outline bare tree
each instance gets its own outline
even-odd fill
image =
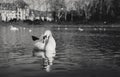
[[[18,0],[14,2],[16,5],[18,7],[23,9],[27,6],[29,5],[23,1],[25,0]]]
[[[51,3],[51,8],[54,12],[54,15],[58,18],[55,18],[56,21],[61,19],[61,18],[63,15],[63,11],[65,8],[65,4],[64,0],[51,0],[50,5]]]

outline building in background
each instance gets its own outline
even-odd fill
[[[13,1],[0,1],[0,17],[1,21],[7,22],[13,20],[23,20],[21,21],[25,20],[29,20],[33,21],[36,20],[49,21],[53,21],[53,19],[51,5],[49,1],[50,0],[41,0],[38,2],[36,1],[32,2],[33,8],[32,10],[30,3],[29,5],[28,1],[27,3],[23,0],[13,0],[15,1],[11,0]],[[37,6],[36,4],[37,2]]]
[[[13,3],[2,3],[1,1],[0,6],[0,11],[1,21],[7,22],[11,20],[15,20],[13,19],[18,20],[26,20],[29,16],[29,6],[28,5],[24,6],[24,8],[18,6],[17,4]]]
[[[29,13],[30,11],[28,7],[27,7],[23,9],[21,8],[17,8],[16,11],[16,19],[19,20],[25,20],[29,18]]]

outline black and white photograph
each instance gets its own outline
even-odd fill
[[[120,77],[120,0],[0,0],[0,77]]]

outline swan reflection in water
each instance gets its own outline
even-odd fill
[[[32,38],[34,42],[33,56],[41,56],[43,60],[43,68],[48,72],[50,72],[50,68],[53,64],[54,58],[56,54],[56,50],[55,50],[56,48],[56,44],[55,40],[52,35],[52,32],[50,30],[46,30],[44,34],[39,37],[33,36],[32,37]]]

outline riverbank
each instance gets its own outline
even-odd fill
[[[74,27],[72,28],[77,27],[91,27],[89,28],[96,27],[104,27],[113,28],[120,27],[120,23],[114,23],[100,22],[92,22],[86,23],[72,22],[42,22],[38,23],[34,22],[27,23],[22,21],[18,21],[16,22],[0,22],[1,25],[3,26],[12,25],[17,26],[30,27],[70,27],[70,28]]]

